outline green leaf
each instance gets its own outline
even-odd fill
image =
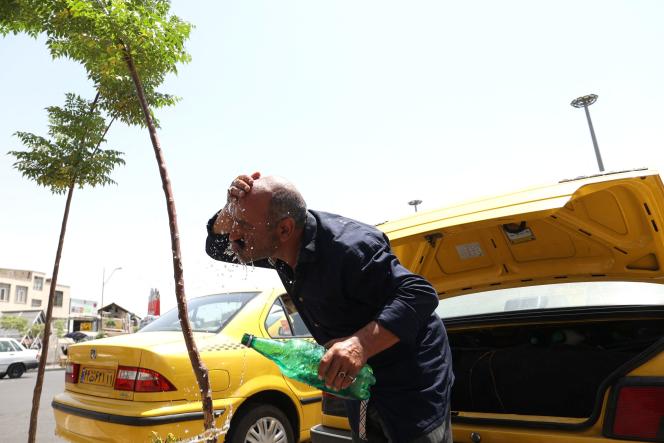
[[[100,106],[111,115],[130,125],[145,126],[145,120],[134,91],[134,86],[125,61],[126,54],[130,54],[133,59],[144,89],[147,102],[151,109],[174,105],[177,101],[176,97],[156,91],[169,73],[177,73],[177,64],[190,62],[191,58],[184,46],[193,26],[170,13],[170,2],[166,0],[1,0],[0,5],[0,33],[25,32],[35,36],[39,33],[45,33],[48,48],[54,58],[66,57],[79,62],[85,67],[87,75],[101,95]]]
[[[119,151],[101,149],[108,126],[97,107],[77,95],[69,93],[66,97],[64,107],[52,106],[47,108],[49,116],[49,139],[27,132],[16,132],[15,135],[28,150],[22,151],[9,151],[16,159],[14,166],[24,177],[36,181],[39,185],[49,188],[54,194],[63,194],[73,183],[80,187],[106,185],[116,183],[109,177],[114,168],[125,163]]]

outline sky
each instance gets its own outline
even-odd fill
[[[419,211],[599,172],[584,111],[570,106],[571,99],[588,94],[599,95],[590,112],[606,171],[646,168],[664,170],[664,58],[660,57],[664,33],[664,2],[654,0],[537,2],[476,0],[467,2],[433,1],[172,1],[172,12],[195,26],[186,46],[193,59],[168,78],[160,90],[183,98],[175,107],[156,111],[162,127],[158,132],[172,181],[177,211],[187,298],[228,290],[260,288],[280,284],[274,272],[214,262],[204,252],[206,221],[225,203],[226,189],[235,176],[255,171],[288,178],[300,189],[310,208],[338,213],[373,224],[412,214],[408,201],[420,198]],[[100,300],[103,285],[105,304],[114,302],[141,316],[145,316],[151,287],[160,290],[162,312],[176,305],[166,204],[153,151],[146,130],[113,124],[104,147],[124,152],[126,164],[112,172],[116,185],[75,190],[57,282],[70,286],[72,298]],[[6,151],[23,149],[13,132],[24,131],[47,135],[47,106],[62,105],[67,91],[92,99],[95,92],[82,67],[66,59],[52,60],[41,37],[9,36],[0,39],[0,203],[0,267],[52,273],[65,200],[19,175]]]

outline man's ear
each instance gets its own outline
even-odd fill
[[[289,239],[292,235],[295,229],[294,219],[290,217],[286,217],[279,222],[278,226],[278,230],[277,230],[280,241],[285,241]]]

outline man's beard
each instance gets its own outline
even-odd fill
[[[264,247],[259,249],[255,246],[247,246],[247,242],[243,239],[239,239],[232,242],[232,251],[241,263],[245,264],[272,257],[278,248],[276,236],[273,236],[269,244]]]

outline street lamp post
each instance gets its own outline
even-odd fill
[[[106,283],[110,280],[114,273],[118,270],[122,270],[122,267],[115,267],[111,272],[108,278],[105,277],[105,268],[103,268],[102,286],[101,297],[101,304],[100,309],[104,307],[104,291]]]
[[[412,200],[408,202],[408,204],[414,207],[415,212],[417,212],[417,206],[421,204],[422,202],[422,200],[416,199],[417,200]]]
[[[595,152],[596,157],[598,165],[600,172],[604,172],[604,167],[596,138],[588,108],[591,105],[596,102],[598,96],[594,94],[590,94],[585,96],[579,97],[573,100],[570,105],[576,108],[584,108],[588,123]]]

